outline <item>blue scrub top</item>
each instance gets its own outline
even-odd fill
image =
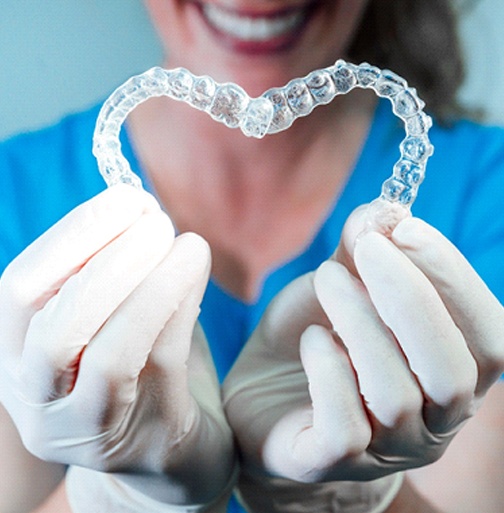
[[[447,129],[435,124],[430,133],[435,152],[428,165],[426,177],[413,208],[413,213],[436,227],[457,245],[503,303],[504,295],[504,130],[496,127],[485,127],[462,120]],[[14,137],[0,144],[0,271],[32,241],[73,208],[106,188],[91,152],[92,136],[99,106],[70,116],[53,126],[39,131]],[[314,269],[332,254],[337,245],[344,222],[354,208],[379,196],[382,182],[389,176],[399,156],[399,145],[404,136],[403,124],[392,114],[389,102],[382,99],[378,104],[369,133],[353,171],[341,195],[337,198],[313,240],[297,255],[270,271],[265,279],[258,299],[253,303],[246,303],[230,295],[211,279],[203,301],[200,320],[208,338],[220,380],[225,376],[274,295],[295,278]],[[135,155],[125,129],[122,134],[123,152],[148,189],[152,189]],[[243,511],[233,498],[228,512]]]
[[[426,177],[413,208],[413,213],[436,227],[458,246],[502,302],[504,296],[504,130],[496,127],[485,127],[463,120],[448,129],[435,125],[429,134],[436,150],[428,165]],[[78,204],[92,197],[105,188],[91,152],[92,136],[99,106],[70,116],[53,126],[39,131],[14,137],[0,144],[0,271],[33,240]],[[388,100],[381,100],[378,104],[368,136],[352,173],[341,195],[337,198],[313,240],[300,253],[269,272],[264,281],[260,295],[254,303],[246,303],[230,295],[211,278],[203,301],[200,320],[208,338],[220,378],[224,377],[274,295],[297,276],[313,270],[332,254],[337,245],[344,222],[354,208],[379,196],[382,182],[389,176],[399,156],[399,145],[404,136],[403,124],[392,114]],[[122,131],[123,152],[148,190],[152,188],[135,155],[126,130]]]

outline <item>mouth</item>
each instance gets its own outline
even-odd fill
[[[245,53],[255,54],[275,52],[291,48],[301,36],[307,24],[315,9],[315,2],[306,5],[265,13],[249,12],[234,10],[214,4],[200,4],[200,11],[207,25],[220,40],[235,50]]]

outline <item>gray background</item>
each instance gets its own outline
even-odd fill
[[[68,112],[80,109],[102,99],[129,76],[161,62],[161,51],[157,38],[150,25],[141,0],[0,0],[0,139],[19,131],[38,127],[51,122]],[[469,75],[461,95],[463,101],[472,106],[481,106],[487,109],[487,122],[504,124],[504,2],[500,0],[480,0],[474,8],[467,11],[462,20],[464,46],[469,63]]]

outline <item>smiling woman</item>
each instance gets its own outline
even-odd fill
[[[0,499],[8,512],[26,512],[44,499],[69,466],[65,479],[36,513],[147,513],[293,513],[501,513],[504,495],[503,383],[496,383],[504,370],[504,217],[498,215],[504,202],[504,130],[462,119],[457,96],[463,69],[451,0],[144,0],[144,6],[160,38],[162,54],[151,71],[130,79],[104,105],[95,138],[102,173],[113,186],[106,189],[90,149],[101,101],[38,131],[13,137],[0,144],[0,394],[1,405]],[[81,51],[72,53],[71,63],[82,69],[88,53],[100,54],[91,36],[103,29],[112,60],[128,59],[139,51],[134,37],[125,45],[110,34],[121,25],[100,19],[104,2],[78,2],[68,24],[85,22]],[[368,204],[393,170],[382,191],[392,205],[414,203],[413,217],[390,217],[387,232],[369,230]],[[133,31],[144,25],[144,10],[129,19]],[[431,152],[430,140],[436,148],[424,181],[424,165]],[[45,3],[40,15],[58,16]],[[128,0],[108,1],[120,11]],[[407,139],[394,113],[405,122]],[[97,83],[103,70],[91,69]],[[195,110],[172,98],[188,100]]]
[[[2,120],[0,127],[0,139],[18,131],[37,127],[53,121],[67,112],[78,110],[103,98],[116,86],[129,76],[160,62],[160,46],[138,0],[112,0],[105,3],[92,0],[85,5],[76,0],[57,0],[43,6],[35,0],[25,0],[22,4],[18,2],[7,2],[2,7],[4,15],[0,19],[0,56],[3,72],[0,76],[0,109]],[[504,38],[499,22],[504,16],[504,5],[498,0],[481,0],[464,13],[462,20],[462,42],[468,61],[465,83],[461,91],[462,104],[484,111],[485,118],[492,122],[504,121],[504,71],[504,66],[490,65],[499,61],[504,51]],[[97,31],[88,29],[99,24]],[[33,14],[29,18],[25,14],[27,10]],[[65,74],[58,72],[64,66]],[[52,44],[56,37],[59,45]],[[362,61],[357,55],[353,60]],[[44,76],[43,84],[39,79]]]

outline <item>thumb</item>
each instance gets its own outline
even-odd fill
[[[361,205],[352,212],[346,221],[341,234],[340,240],[332,259],[335,260],[345,266],[353,275],[357,276],[358,274],[354,261],[354,249],[357,238],[365,231],[367,218],[368,205]]]
[[[410,209],[399,203],[393,203],[382,199],[378,199],[368,204],[362,205],[356,208],[349,216],[343,228],[339,244],[332,258],[345,266],[353,275],[358,276],[354,261],[354,249],[357,239],[364,233],[371,231],[375,231],[390,239],[393,231],[400,221],[411,216]]]

